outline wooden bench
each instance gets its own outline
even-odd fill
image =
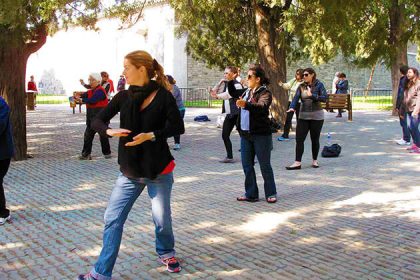
[[[336,109],[343,109],[347,110],[348,116],[348,120],[352,122],[352,108],[351,95],[349,94],[328,94],[328,97],[326,103],[321,103],[323,104],[323,108],[327,110]]]
[[[79,107],[79,112],[80,114],[82,110],[81,109],[81,108],[84,103],[75,102],[74,99],[69,98],[70,106],[72,108],[73,112],[74,115],[75,113],[75,109],[78,104]]]

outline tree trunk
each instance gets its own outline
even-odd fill
[[[282,21],[282,13],[279,13],[275,8],[269,8],[257,3],[257,1],[253,1],[253,8],[255,12],[255,20],[257,29],[258,41],[258,53],[261,65],[265,71],[270,80],[270,84],[269,88],[273,95],[273,102],[271,107],[274,117],[284,124],[285,120],[288,103],[288,97],[287,93],[283,88],[279,86],[278,82],[284,82],[286,78],[286,52],[284,31],[276,30],[276,26]]]
[[[397,0],[392,0],[391,6],[389,10],[390,30],[389,43],[391,47],[391,69],[392,91],[392,95],[393,109],[396,105],[400,75],[399,68],[403,65],[408,65],[407,52],[407,39],[404,39],[404,25],[405,18],[404,17],[404,4],[399,4]],[[393,115],[397,115],[397,111],[393,110]]]
[[[27,159],[26,119],[26,103],[25,81],[27,60],[30,54],[37,51],[41,46],[45,44],[47,35],[47,30],[45,25],[41,25],[35,31],[30,40],[24,41],[22,33],[9,29],[0,27],[0,94],[6,101],[11,109],[10,116],[15,152],[14,160],[20,160]]]
[[[372,83],[373,77],[376,67],[376,63],[372,66],[370,75],[367,86],[366,87],[364,95],[365,99],[367,97],[370,89],[371,89],[371,85]]]

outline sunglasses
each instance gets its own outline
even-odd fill
[[[248,75],[247,78],[250,79],[255,75]]]
[[[309,73],[304,73],[303,75],[306,77],[310,75]]]

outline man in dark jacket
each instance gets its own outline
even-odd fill
[[[14,154],[14,150],[11,130],[10,117],[10,111],[9,107],[3,98],[0,95],[0,225],[5,224],[11,218],[10,212],[6,207],[6,201],[4,193],[3,183],[3,179],[7,173],[9,168],[11,159]]]
[[[105,107],[108,105],[107,95],[104,88],[101,85],[100,87],[101,77],[99,73],[91,73],[89,77],[89,84],[90,88],[87,92],[83,93],[76,93],[75,98],[76,101],[85,103],[87,108],[86,121],[86,129],[84,135],[84,144],[83,148],[82,153],[79,157],[80,160],[90,160],[91,158],[92,144],[96,131],[91,128],[91,123],[96,115]],[[111,158],[111,153],[109,141],[108,137],[104,136],[100,136],[101,148],[105,158]]]
[[[396,105],[395,109],[398,113],[402,130],[403,137],[400,139],[395,141],[399,145],[410,145],[411,137],[408,128],[406,116],[405,112],[403,112],[402,103],[404,96],[404,88],[407,81],[407,76],[408,66],[404,65],[400,67],[400,75],[401,75],[398,88],[397,98]]]

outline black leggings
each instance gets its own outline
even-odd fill
[[[4,193],[3,183],[3,179],[7,173],[7,171],[8,171],[11,159],[2,159],[4,160],[0,160],[0,216],[1,218],[5,218],[9,216],[10,212],[6,207],[6,201]]]
[[[232,145],[230,138],[230,135],[233,129],[236,124],[238,117],[238,115],[227,115],[223,123],[222,132],[222,139],[223,139],[227,154],[227,158],[231,159],[233,158]]]
[[[309,131],[310,131],[311,140],[312,144],[312,156],[313,160],[317,160],[318,155],[320,146],[320,142],[319,141],[322,128],[324,120],[305,120],[299,119],[297,123],[296,134],[296,156],[295,160],[301,162],[302,157],[304,150],[304,142]]]
[[[296,104],[295,112],[292,111],[287,113],[286,119],[283,132],[282,137],[287,138],[289,137],[289,132],[291,128],[292,124],[293,115],[296,113],[296,118],[299,119],[300,102]],[[291,104],[291,102],[289,102],[288,107],[289,108]]]

